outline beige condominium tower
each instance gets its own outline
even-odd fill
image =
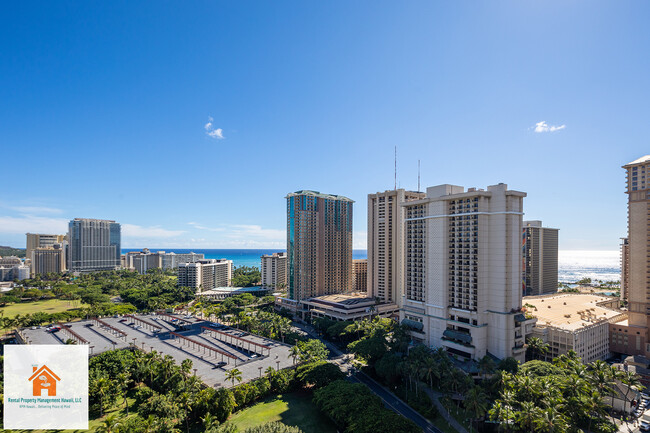
[[[406,245],[404,298],[401,315],[402,322],[410,327],[412,337],[432,347],[443,347],[450,353],[463,358],[479,359],[489,353],[499,358],[513,357],[522,361],[525,353],[524,316],[522,312],[521,272],[522,254],[521,241],[524,192],[509,190],[505,184],[497,184],[484,190],[451,185],[441,185],[428,188],[424,199],[402,203],[406,210]]]
[[[558,289],[558,237],[559,229],[553,228],[543,227],[541,221],[523,221],[523,270],[522,287],[524,296],[530,296],[556,293]]]
[[[352,283],[352,214],[353,201],[346,197],[305,190],[287,194],[287,245],[288,267],[288,295],[290,299],[301,300],[317,296],[350,292]]]
[[[405,239],[405,208],[401,205],[407,202],[424,198],[426,193],[397,189],[368,195],[368,234],[367,243],[368,265],[367,290],[368,296],[377,298],[386,303],[394,303],[400,306],[402,301],[404,277]]]
[[[650,232],[649,224],[650,218],[650,154],[622,166],[627,171],[628,219],[627,256],[627,279],[624,291],[628,301],[627,342],[625,352],[630,355],[639,355],[650,356],[650,348],[648,342],[648,330],[650,323]],[[617,324],[618,328],[623,324]]]
[[[66,235],[60,234],[46,234],[26,233],[26,257],[31,259],[32,255],[32,251],[37,248],[53,248],[55,244],[63,244],[66,238]]]

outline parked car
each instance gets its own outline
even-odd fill
[[[640,430],[643,431],[650,431],[650,423],[643,421],[640,426]]]

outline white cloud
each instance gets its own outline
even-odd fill
[[[195,222],[188,222],[188,225],[200,230],[204,230],[217,232],[221,232],[225,231],[225,228],[221,227],[222,228],[217,228],[207,227]]]
[[[544,121],[540,121],[535,124],[534,128],[534,132],[539,133],[550,132],[554,132],[562,130],[566,128],[566,125],[558,125],[560,126],[553,125],[549,125]]]
[[[123,237],[152,238],[170,238],[182,235],[186,232],[182,230],[170,230],[162,228],[158,226],[145,227],[131,224],[121,224],[121,233]]]
[[[31,215],[36,214],[61,214],[63,211],[60,209],[47,207],[33,206],[19,206],[17,207],[8,207],[12,210],[19,213]]]
[[[60,218],[42,217],[30,215],[25,215],[20,217],[0,216],[0,234],[24,234],[28,232],[35,233],[45,233],[62,234],[67,232],[68,226],[68,220],[64,218]]]
[[[222,128],[214,128],[213,123],[212,123],[214,119],[211,117],[209,117],[209,121],[204,126],[207,135],[212,138],[219,140],[220,139],[224,139],[223,132]]]
[[[282,229],[274,229],[264,228],[259,225],[231,224],[217,227],[208,227],[195,222],[187,223],[198,230],[224,233],[218,238],[214,238],[200,243],[212,248],[286,248],[286,230]]]

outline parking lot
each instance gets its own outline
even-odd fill
[[[34,329],[24,329],[20,332],[29,344],[65,344],[70,338],[78,344],[88,344],[91,355],[114,349],[118,349],[135,346],[147,352],[153,350],[173,357],[178,365],[185,359],[192,359],[194,372],[208,385],[215,387],[233,385],[225,382],[226,371],[237,367],[242,373],[242,383],[261,376],[269,366],[275,369],[290,367],[293,362],[289,354],[289,346],[272,340],[249,334],[237,329],[191,317],[175,314],[149,314],[84,320],[63,325],[60,329],[51,332],[45,327]]]

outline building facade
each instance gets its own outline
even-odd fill
[[[0,281],[12,281],[16,279],[14,268],[22,265],[23,264],[22,260],[18,257],[14,256],[7,256],[5,257],[0,257]]]
[[[648,330],[650,323],[650,275],[649,269],[650,263],[650,229],[648,223],[650,219],[650,154],[622,166],[626,171],[626,192],[628,196],[628,200],[627,273],[627,281],[625,291],[628,303],[628,322],[622,334],[627,334],[626,345],[618,345],[620,352],[630,355],[642,355],[650,358],[650,348],[648,342]]]
[[[367,289],[369,296],[380,299],[381,302],[395,303],[401,305],[404,290],[405,224],[405,209],[402,204],[411,201],[425,198],[425,193],[397,189],[368,195],[368,235],[367,239],[368,271]]]
[[[629,276],[629,246],[627,238],[621,238],[620,252],[621,256],[621,266],[620,289],[620,296],[622,301],[627,302],[628,300],[627,291]]]
[[[288,276],[288,295],[290,299],[301,300],[317,296],[350,292],[352,284],[352,245],[353,201],[346,197],[321,193],[313,191],[299,191],[287,195],[287,236]]]
[[[556,293],[558,288],[558,229],[542,227],[542,221],[524,221],[522,245],[523,251],[523,265],[522,288],[524,296],[530,296]]]
[[[45,248],[40,248],[42,247],[32,249],[31,258],[31,272],[32,276],[41,275],[49,273],[63,273],[66,269],[65,255],[63,245],[59,244],[54,244],[53,247]]]
[[[406,211],[406,246],[404,296],[401,318],[412,330],[412,337],[432,347],[442,347],[452,354],[463,358],[480,359],[488,353],[499,358],[513,357],[523,361],[525,349],[525,316],[522,312],[521,271],[522,256],[521,241],[524,192],[509,190],[505,184],[497,184],[484,190],[451,185],[442,185],[428,188],[424,199],[403,203]]]
[[[545,355],[546,360],[550,360],[574,350],[585,364],[599,359],[604,360],[611,356],[610,343],[610,329],[612,325],[619,323],[627,318],[626,314],[618,310],[618,299],[599,295],[566,293],[560,294],[524,297],[524,302],[528,313],[533,315],[537,320],[536,325],[532,330],[531,337],[536,337],[548,344],[549,351]]]
[[[357,259],[353,261],[352,268],[353,268],[352,291],[355,292],[359,292],[368,293],[368,259]]]
[[[272,288],[285,288],[287,281],[287,253],[282,252],[278,252],[270,255],[261,255],[261,280],[262,286]]]
[[[53,248],[55,244],[59,244],[63,245],[66,240],[66,235],[52,234],[44,234],[26,233],[26,257],[31,259],[32,255],[32,251],[37,248]]]
[[[179,287],[190,287],[196,289],[197,293],[221,287],[226,287],[231,285],[233,266],[233,261],[224,259],[205,259],[192,263],[182,263],[178,265],[178,278],[177,283]]]
[[[164,251],[157,251],[161,256],[161,264],[163,269],[173,269],[177,268],[182,263],[195,263],[201,260],[205,260],[204,254],[200,254],[192,252],[188,253],[175,253],[173,252],[167,253]]]
[[[30,278],[30,266],[24,265],[18,265],[13,267],[12,274],[12,279],[15,280],[21,281]]]
[[[121,264],[121,225],[111,220],[76,218],[70,222],[68,235],[69,243],[69,249],[68,268],[74,272],[86,272],[118,269]]]

